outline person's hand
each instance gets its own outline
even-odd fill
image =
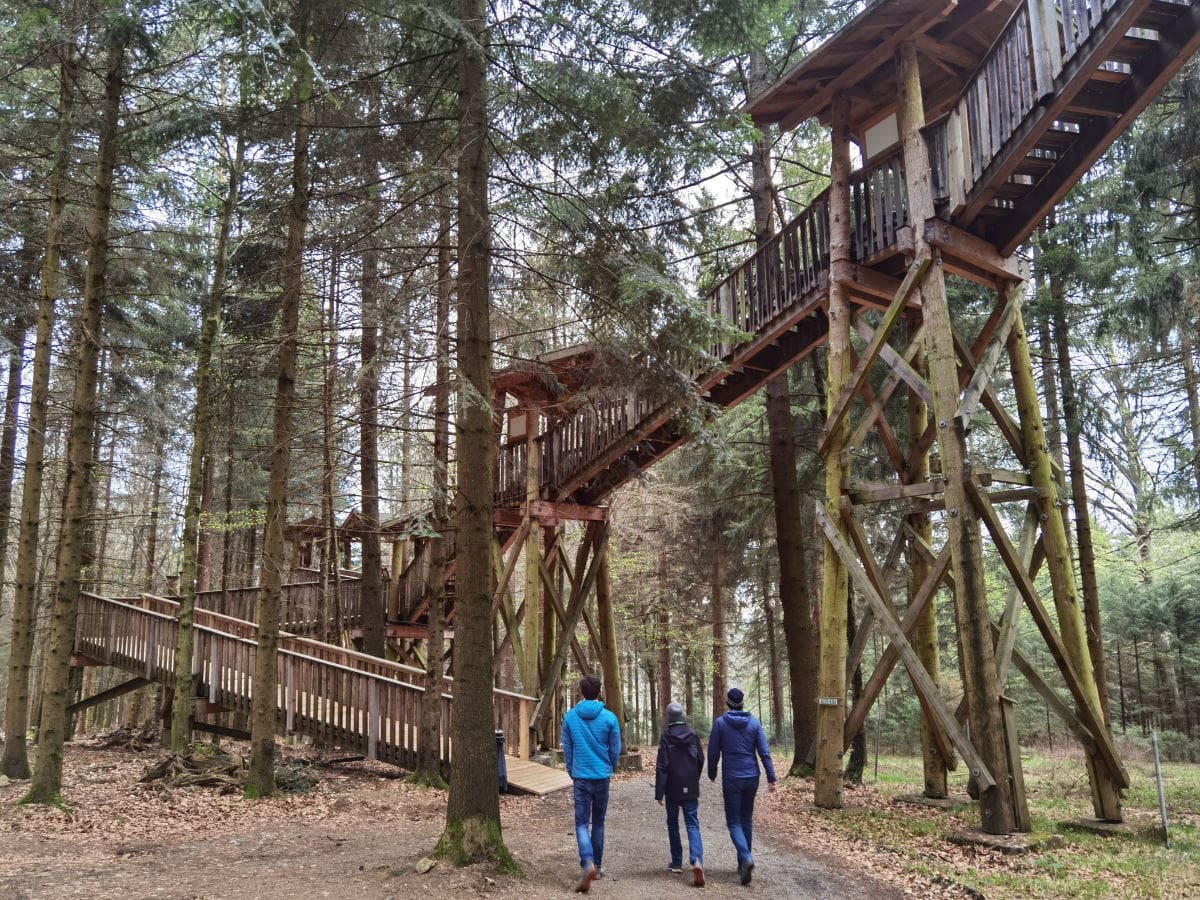
[[[662,806],[666,805],[665,804],[663,799],[658,799],[660,800],[657,800],[658,805]]]
[[[777,790],[777,786],[776,782],[770,782],[768,785],[768,792],[774,794]]]

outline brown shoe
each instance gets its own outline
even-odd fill
[[[582,874],[580,880],[575,889],[576,893],[587,894],[590,890],[591,884],[598,876],[597,870],[594,864],[590,864],[582,870]]]
[[[693,865],[693,885],[696,887],[701,887],[705,886],[705,878],[702,864],[698,862]]]

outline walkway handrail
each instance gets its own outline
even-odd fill
[[[278,719],[283,730],[303,732],[325,741],[360,750],[369,757],[411,767],[416,761],[416,744],[425,674],[422,670],[284,633],[281,637],[278,658]],[[76,630],[76,652],[166,684],[173,684],[177,602],[146,594],[135,604],[89,594],[82,595]],[[196,612],[193,670],[199,674],[201,694],[211,703],[248,713],[253,681],[257,625],[199,608]],[[509,752],[518,755],[528,749],[528,722],[537,699],[499,690],[493,694],[496,722],[506,735]],[[442,760],[448,760],[453,681],[447,678],[438,723]]]

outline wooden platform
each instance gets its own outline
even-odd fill
[[[508,783],[510,791],[540,796],[544,796],[562,790],[571,789],[573,782],[564,770],[546,766],[531,760],[508,757],[506,761]]]

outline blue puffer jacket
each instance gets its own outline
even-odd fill
[[[722,768],[722,779],[757,777],[760,773],[756,753],[761,760],[770,784],[777,780],[765,733],[759,721],[751,713],[741,710],[730,710],[715,721],[708,741],[708,774],[711,780],[715,780],[719,761],[723,759]]]
[[[574,779],[607,779],[611,777],[621,754],[621,734],[617,717],[599,700],[583,700],[569,711],[565,716],[562,729],[562,744],[567,772]]]

